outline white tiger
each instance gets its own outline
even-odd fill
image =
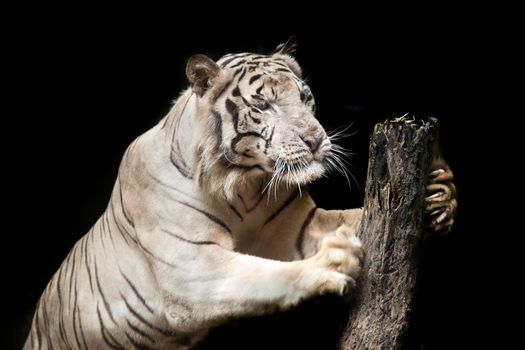
[[[309,88],[301,78],[301,69],[291,55],[292,45],[284,44],[269,56],[247,53],[226,55],[216,63],[204,55],[191,56],[186,71],[191,87],[182,94],[166,117],[130,145],[123,158],[108,208],[88,233],[78,241],[51,280],[39,301],[24,349],[188,349],[211,328],[236,317],[257,315],[288,308],[307,298],[325,293],[342,294],[357,278],[363,253],[359,240],[354,236],[362,210],[327,211],[317,208],[303,186],[322,176],[335,160],[333,145],[314,115],[314,100]],[[431,211],[434,230],[449,230],[456,204],[451,171],[445,165],[434,171],[427,210]]]

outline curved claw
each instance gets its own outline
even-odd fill
[[[424,208],[428,228],[431,232],[438,233],[444,233],[449,232],[454,221],[453,219],[457,205],[456,198],[456,189],[453,182],[454,176],[447,163],[442,158],[437,158],[431,165],[431,170],[428,176],[428,183],[426,187],[425,207]]]
[[[446,172],[444,169],[439,169],[432,171],[430,174],[430,176],[437,176]]]

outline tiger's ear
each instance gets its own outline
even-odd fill
[[[206,56],[201,54],[197,54],[190,57],[186,66],[186,75],[192,89],[197,95],[202,97],[209,88],[213,86],[214,79],[218,77],[221,69],[213,60]]]
[[[300,67],[292,55],[296,51],[297,45],[295,40],[295,36],[292,36],[284,43],[279,44],[275,50],[273,51],[272,55],[280,57],[284,62],[293,72],[297,77],[302,78],[302,71]]]
[[[289,55],[293,54],[296,50],[297,49],[297,45],[295,36],[292,36],[284,43],[279,44],[273,52],[272,54],[278,54]]]

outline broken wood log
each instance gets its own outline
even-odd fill
[[[344,350],[379,349],[389,350],[400,349],[409,324],[409,318],[412,305],[423,233],[423,211],[426,179],[434,145],[437,135],[437,123],[435,118],[412,120],[403,117],[377,124],[370,139],[369,160],[362,221],[357,232],[366,253],[362,271],[351,307],[348,320],[340,340],[340,348]]]

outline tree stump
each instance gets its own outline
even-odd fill
[[[369,160],[363,214],[358,233],[366,253],[363,269],[351,307],[348,321],[340,341],[340,348],[345,350],[380,349],[391,350],[400,348],[409,324],[409,317],[415,288],[419,256],[423,234],[423,212],[425,187],[434,144],[437,137],[436,119],[432,118],[411,121],[403,117],[376,125],[370,141]]]

